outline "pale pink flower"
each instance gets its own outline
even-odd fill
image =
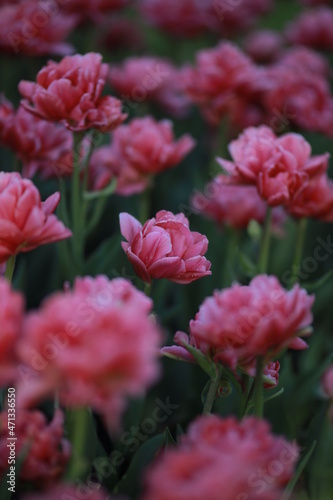
[[[15,414],[15,449],[16,457],[21,457],[26,450],[26,456],[23,461],[22,467],[19,470],[17,479],[34,483],[38,488],[44,488],[51,487],[64,473],[71,454],[71,447],[69,442],[64,437],[64,416],[61,410],[56,410],[52,420],[48,422],[46,416],[38,410],[24,410],[18,409]],[[0,415],[0,474],[6,474],[8,467],[8,443],[8,413],[3,411]]]
[[[190,231],[188,219],[181,213],[176,215],[164,210],[157,213],[155,218],[150,219],[142,226],[138,220],[126,213],[120,213],[120,224],[121,232],[127,241],[122,243],[122,247],[139,277],[144,281],[150,283],[152,279],[165,278],[180,284],[187,284],[200,278],[211,274],[210,268],[211,264],[204,256],[208,247],[207,237],[197,232]]]
[[[16,3],[10,2],[0,7],[0,52],[7,52],[12,55],[19,54],[25,54],[31,56],[50,55],[54,54],[64,56],[73,52],[73,46],[64,41],[77,25],[79,17],[59,12],[55,14],[54,9],[49,2],[40,2],[36,0],[26,0]]]
[[[223,418],[212,415],[197,418],[190,426],[186,435],[182,436],[178,448],[168,448],[146,472],[146,487],[142,500],[200,500],[204,498],[211,500],[232,500],[244,498],[260,500],[280,500],[287,483],[292,477],[299,455],[299,449],[296,444],[287,442],[284,438],[272,435],[268,422],[247,416],[240,422],[233,417]],[[257,488],[260,480],[265,487]]]
[[[71,231],[65,227],[63,223],[53,214],[60,200],[60,193],[55,193],[42,202],[39,191],[31,181],[27,179],[23,179],[18,173],[10,173],[0,172],[0,263],[4,262],[11,256],[23,252],[27,252],[41,245],[58,241],[68,238],[72,235]]]
[[[111,85],[117,92],[124,102],[126,108],[132,109],[136,109],[139,103],[146,101],[156,103],[172,116],[181,117],[187,114],[189,106],[188,98],[186,97],[180,71],[170,61],[161,58],[144,56],[127,58],[121,65],[111,67],[109,76]]]
[[[95,150],[91,159],[91,166],[92,184],[95,189],[101,189],[107,186],[114,177],[117,181],[116,192],[123,195],[129,195],[143,190],[149,183],[151,176],[176,166],[194,147],[194,140],[187,134],[175,141],[172,122],[165,120],[158,122],[150,117],[132,119],[129,124],[120,126],[112,135],[112,142],[110,146],[103,146]]]
[[[157,361],[158,355],[158,346],[161,340],[160,331],[150,314],[153,303],[143,293],[138,291],[126,280],[119,278],[110,281],[105,275],[94,278],[86,277],[76,279],[72,290],[56,293],[45,300],[40,309],[28,315],[24,327],[22,340],[18,349],[22,361],[33,374],[22,367],[22,382],[16,399],[24,406],[47,398],[57,389],[61,404],[71,407],[91,406],[95,410],[110,419],[110,425],[117,426],[128,397],[139,396],[155,381],[159,372]]]
[[[9,102],[3,100],[0,104],[0,142],[6,147],[12,149],[17,156],[22,162],[22,172],[25,177],[33,177],[37,172],[44,178],[68,175],[72,172],[73,166],[73,140],[71,132],[62,126],[44,120],[34,115],[21,106],[15,111],[11,106]]]
[[[0,312],[0,323],[1,327],[0,344],[0,385],[2,386],[7,385],[16,378],[16,371],[17,359],[15,346],[21,334],[22,328],[24,304],[23,296],[18,292],[12,290],[10,285],[7,280],[0,276],[0,301],[1,305]]]
[[[124,121],[126,117],[122,112],[122,102],[111,96],[102,96],[108,72],[108,64],[102,64],[102,55],[95,53],[88,53],[84,55],[67,56],[58,63],[50,60],[37,74],[36,83],[22,80],[19,84],[19,90],[24,99],[22,103],[28,110],[45,119],[65,124],[68,129],[75,131],[81,131],[93,128],[106,132],[112,130]]]
[[[311,156],[311,146],[301,135],[293,133],[285,134],[278,138],[268,126],[261,126],[257,128],[250,127],[241,134],[238,139],[231,142],[229,146],[229,151],[233,161],[218,159],[220,164],[231,176],[236,182],[256,185],[260,195],[270,206],[286,205],[290,202],[310,179],[327,171],[329,154]]]

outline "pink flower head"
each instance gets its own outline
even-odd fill
[[[324,393],[329,399],[333,400],[333,367],[331,364],[325,371],[322,377],[321,382],[321,386]]]
[[[292,23],[287,28],[286,35],[290,43],[309,46],[314,49],[332,50],[333,46],[333,35],[332,31],[333,17],[333,9],[326,7],[322,7],[314,10],[304,12]]]
[[[288,213],[297,218],[304,217],[310,217],[327,222],[333,222],[333,181],[329,179],[325,173],[307,183],[304,187],[292,201],[292,203],[286,207]]]
[[[22,500],[82,500],[82,495],[84,495],[78,485],[58,484],[51,489],[41,493],[36,493],[36,492],[22,496]],[[126,498],[122,496],[121,497],[109,495],[103,488],[99,488],[96,490],[87,486],[87,489],[89,493],[89,500],[126,500]]]
[[[38,171],[43,178],[54,177],[58,175],[67,175],[72,172],[73,164],[72,152],[73,146],[73,141],[72,134],[61,125],[51,123],[38,117],[27,111],[24,107],[20,106],[16,112],[12,108],[10,114],[5,115],[5,109],[9,110],[10,103],[3,100],[0,104],[0,143],[14,151],[23,164],[23,175],[27,177],[33,177]]]
[[[177,117],[183,117],[188,111],[189,102],[185,94],[180,71],[173,65],[168,60],[154,57],[133,57],[126,59],[122,65],[116,66],[112,66],[109,75],[111,85],[117,92],[128,108],[136,108],[138,104],[144,101],[149,101],[157,104],[170,114]]]
[[[255,113],[254,120],[258,119],[256,107],[257,94],[261,92],[261,70],[254,65],[249,58],[234,45],[228,42],[221,42],[217,47],[200,51],[196,58],[196,64],[193,68],[189,67],[185,68],[183,72],[184,87],[190,99],[199,106],[206,120],[213,125],[218,125],[225,114],[229,114],[232,122],[240,123],[240,115],[244,114]]]
[[[299,456],[299,450],[296,444],[287,442],[284,438],[272,435],[268,422],[247,416],[240,423],[233,417],[223,419],[215,414],[197,418],[190,426],[186,434],[182,437],[178,448],[168,448],[149,469],[146,475],[146,489],[142,500],[197,500],[205,498],[210,500],[233,499],[279,500],[283,493],[284,488],[292,476]],[[259,480],[265,472],[265,488],[258,488]],[[269,464],[279,464],[278,474],[276,468]]]
[[[167,346],[161,353],[174,357],[185,360],[183,355],[185,350],[184,342],[191,345],[216,361],[220,361],[224,364],[234,369],[238,366],[246,371],[252,368],[255,358],[259,355],[264,356],[267,363],[285,348],[298,349],[304,349],[308,346],[298,335],[308,335],[312,331],[308,328],[312,321],[311,307],[314,301],[314,296],[308,296],[305,290],[296,285],[289,291],[284,290],[275,276],[259,275],[253,279],[247,287],[235,284],[230,288],[220,291],[215,291],[214,295],[205,299],[194,319],[190,321],[190,334],[189,339],[185,334],[178,332],[175,337],[175,341],[178,346],[177,351],[171,351]]]
[[[245,130],[238,139],[231,142],[229,149],[233,162],[219,159],[221,166],[228,171],[236,182],[256,185],[260,195],[270,206],[287,205],[306,183],[313,177],[327,171],[329,154],[320,155],[311,157],[311,145],[299,134],[289,133],[277,138],[272,130],[264,125],[257,128],[251,127]]]
[[[324,78],[328,77],[330,69],[327,59],[319,53],[314,50],[301,46],[296,46],[284,51],[277,63],[276,67],[293,69],[293,73],[302,73],[315,74]]]
[[[112,144],[97,149],[93,154],[91,160],[92,175],[94,179],[93,184],[96,189],[104,188],[114,176],[117,180],[117,186],[116,191],[120,194],[127,195],[142,191],[148,184],[151,176],[177,165],[194,147],[194,141],[189,135],[185,135],[177,141],[175,141],[171,122],[166,120],[159,122],[150,117],[134,119],[127,125],[120,126],[112,136]]]
[[[282,51],[283,41],[283,37],[277,32],[270,30],[260,30],[252,33],[246,38],[245,43],[245,50],[248,55],[257,63],[262,64],[270,63],[277,59]]]
[[[104,132],[111,131],[127,118],[121,111],[122,104],[119,100],[111,96],[102,96],[108,72],[108,64],[102,64],[102,55],[95,53],[88,53],[84,55],[67,56],[58,63],[50,60],[47,65],[41,69],[37,75],[36,83],[22,80],[19,84],[19,91],[25,99],[21,102],[27,109],[39,116],[50,121],[60,122],[66,125],[70,130],[79,131],[95,128]]]
[[[180,284],[187,284],[200,278],[211,274],[210,268],[211,264],[204,256],[208,247],[207,237],[199,233],[190,231],[188,219],[181,213],[176,215],[164,210],[157,213],[155,218],[150,219],[142,226],[138,220],[126,213],[120,213],[120,222],[121,234],[128,240],[122,243],[122,247],[139,277],[144,281],[150,283],[152,279],[165,278]]]
[[[33,482],[36,486],[45,488],[50,487],[60,478],[65,471],[71,452],[71,448],[70,444],[64,437],[64,416],[61,410],[56,410],[52,420],[48,422],[44,414],[36,410],[20,410],[16,411],[15,420],[15,449],[17,457],[21,457],[27,447],[27,454],[23,462],[22,467],[19,472],[19,478],[24,481]],[[8,416],[7,412],[0,413],[0,475],[5,474],[8,468]]]
[[[49,2],[40,2],[36,0],[26,0],[17,3],[11,2],[0,7],[0,51],[12,54],[25,54],[31,56],[37,56],[54,54],[64,56],[73,52],[73,46],[64,41],[77,24],[78,20],[77,16],[70,15],[59,12],[59,7],[57,13]]]
[[[21,334],[23,317],[24,299],[20,293],[12,290],[10,285],[4,277],[0,277],[0,301],[1,305],[0,312],[0,323],[1,327],[0,344],[0,385],[3,386],[8,384],[14,380],[16,376],[16,370],[17,360],[15,346]]]
[[[0,172],[0,263],[4,262],[11,256],[21,252],[27,252],[41,245],[58,241],[68,238],[72,235],[71,231],[64,226],[53,213],[58,205],[60,198],[60,193],[55,193],[49,197],[43,202],[41,202],[39,191],[31,181],[27,179],[22,179],[18,173],[10,173]]]
[[[160,331],[150,316],[153,302],[124,279],[109,280],[104,275],[95,278],[85,277],[76,279],[72,290],[54,294],[46,300],[38,311],[30,313],[25,323],[22,341],[19,347],[22,362],[29,368],[30,372],[22,371],[23,382],[18,392],[17,400],[23,405],[28,405],[52,395],[54,390],[58,390],[60,401],[70,407],[92,406],[94,410],[110,418],[110,425],[117,425],[128,396],[140,396],[156,379],[159,372],[157,362]]]
[[[115,11],[122,8],[132,1],[130,0],[65,0],[65,2],[61,2],[60,8],[63,12],[74,14],[80,17],[81,20],[92,20],[100,24],[103,20],[105,14],[109,12]]]
[[[195,213],[200,213],[220,225],[227,225],[237,229],[246,228],[252,219],[260,223],[264,222],[267,209],[267,204],[261,199],[255,186],[231,184],[229,178],[220,174],[205,186],[204,193],[197,192],[192,198],[191,204]],[[282,210],[278,209],[274,209],[273,214],[273,222],[277,228],[283,223],[284,218]]]
[[[230,0],[211,0],[212,7],[217,15],[219,21],[222,25],[222,33],[226,36],[234,36],[235,32],[243,31],[252,25],[262,16],[271,10],[274,4],[272,0],[237,0],[237,2],[230,2]]]

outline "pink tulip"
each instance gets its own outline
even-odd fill
[[[207,250],[208,244],[207,238],[199,233],[190,231],[189,222],[182,213],[176,215],[164,210],[157,213],[155,218],[150,219],[142,226],[139,221],[127,213],[120,213],[120,226],[122,235],[126,238],[127,242],[122,242],[122,246],[136,273],[144,281],[150,283],[152,279],[165,278],[180,284],[187,284],[200,278],[211,274],[210,268],[211,264],[204,256]]]
[[[301,13],[299,17],[287,27],[286,34],[289,42],[299,45],[305,45],[314,49],[325,50],[332,50],[333,46],[333,36],[332,32],[333,14],[333,10],[328,7],[321,7],[317,9]]]
[[[102,55],[95,53],[88,53],[84,55],[67,56],[58,63],[51,61],[37,73],[36,83],[22,80],[19,84],[19,91],[25,99],[21,102],[25,108],[39,116],[50,121],[61,122],[72,131],[81,131],[93,128],[106,132],[112,130],[124,121],[126,117],[121,111],[122,103],[117,99],[110,96],[102,96],[108,72],[108,64],[102,64]]]
[[[60,193],[55,193],[49,197],[43,202],[41,202],[39,191],[31,181],[27,179],[22,179],[18,173],[10,173],[0,172],[0,263],[4,262],[11,256],[23,252],[27,252],[41,245],[66,239],[72,235],[71,231],[64,226],[53,213],[58,205],[60,198]]]
[[[297,218],[304,217],[309,217],[328,222],[333,222],[333,181],[328,178],[326,174],[323,174],[307,183],[297,196],[293,199],[291,204],[286,207],[288,213]]]

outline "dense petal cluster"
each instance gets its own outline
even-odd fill
[[[333,22],[333,9],[326,7],[322,7],[314,10],[304,12],[287,28],[286,33],[288,40],[292,43],[304,45],[321,50],[332,50],[333,46],[333,34],[331,29]]]
[[[120,213],[120,226],[122,235],[126,238],[127,242],[122,242],[122,246],[136,273],[144,281],[150,283],[152,279],[165,278],[180,284],[187,284],[200,278],[211,274],[210,270],[211,264],[204,256],[208,247],[207,237],[197,232],[190,231],[188,219],[181,213],[176,215],[164,210],[157,213],[155,217],[149,220],[142,226],[138,220],[126,213]]]
[[[0,311],[0,323],[1,327],[0,344],[0,385],[5,385],[16,379],[16,369],[17,359],[15,350],[15,346],[21,334],[23,318],[24,301],[21,294],[12,290],[6,279],[0,277],[0,302],[1,306]]]
[[[18,3],[10,2],[0,7],[0,52],[4,51],[12,54],[26,54],[30,56],[35,56],[55,54],[64,56],[73,52],[73,47],[64,41],[77,24],[78,20],[77,16],[70,15],[60,12],[59,9],[55,12],[49,2],[40,2],[37,0],[26,0]]]
[[[100,189],[108,185],[114,177],[117,181],[116,191],[120,194],[127,195],[142,191],[148,184],[151,176],[173,167],[180,163],[184,156],[188,154],[194,146],[194,141],[189,135],[185,135],[177,141],[175,141],[171,122],[166,120],[159,122],[150,117],[132,119],[128,125],[122,125],[113,133],[111,145],[101,147],[95,150],[91,159],[91,170],[94,189]]]
[[[30,313],[25,323],[22,340],[19,349],[22,360],[30,370],[34,370],[36,376],[26,376],[18,398],[23,405],[28,404],[51,395],[54,390],[58,390],[60,401],[70,407],[91,406],[100,413],[110,418],[110,425],[117,425],[127,397],[141,395],[150,384],[154,382],[159,372],[157,361],[160,332],[153,319],[149,317],[153,302],[122,278],[109,280],[104,275],[93,278],[88,277],[76,279],[72,290],[57,293],[45,300],[40,310]]]
[[[257,63],[261,64],[265,64],[274,62],[280,55],[282,51],[283,41],[282,35],[275,31],[269,30],[253,31],[245,40],[245,50],[250,57]]]
[[[233,500],[242,498],[266,500],[277,500],[281,498],[285,486],[291,477],[295,468],[299,453],[297,445],[287,442],[284,438],[273,435],[267,422],[249,416],[240,422],[233,417],[223,419],[213,415],[200,417],[190,425],[186,435],[182,437],[178,449],[169,448],[151,467],[146,476],[146,490],[142,500],[198,500],[204,498],[211,500]]]
[[[64,472],[71,454],[71,448],[70,444],[64,437],[64,416],[61,410],[56,410],[52,420],[48,422],[44,414],[37,410],[18,410],[15,416],[15,445],[16,457],[22,456],[22,453],[26,452],[26,456],[19,471],[19,478],[24,481],[28,481],[34,483],[38,488],[46,488],[57,482]],[[8,421],[8,416],[7,412],[0,413],[0,475],[6,473],[8,466],[8,429],[7,425]]]
[[[269,127],[261,126],[257,128],[250,127],[241,134],[238,139],[231,142],[229,146],[229,151],[233,161],[219,159],[220,164],[231,176],[235,182],[252,184],[256,185],[260,195],[270,206],[288,205],[301,190],[309,180],[327,171],[329,154],[311,156],[311,146],[300,134],[290,133],[277,137]]]
[[[112,66],[110,72],[110,82],[112,86],[120,95],[126,106],[130,109],[135,109],[142,101],[150,101],[155,103],[162,107],[165,111],[172,115],[181,117],[187,113],[189,103],[184,93],[184,89],[180,75],[180,71],[172,64],[168,60],[155,57],[132,57],[126,59],[120,66]]]
[[[22,179],[18,173],[8,173],[0,172],[0,263],[4,262],[11,256],[21,252],[27,252],[41,245],[62,240],[71,236],[71,231],[65,227],[63,223],[53,214],[60,200],[60,193],[55,193],[42,202],[39,191],[31,181],[27,179]]]
[[[67,129],[60,125],[49,122],[34,115],[21,106],[15,111],[8,101],[3,101],[0,105],[0,143],[6,147],[12,149],[17,156],[22,162],[22,172],[25,177],[32,177],[38,172],[43,178],[67,175],[72,172],[73,164],[73,158],[72,154],[73,144],[72,134]]]
[[[329,179],[325,173],[307,183],[301,191],[294,198],[291,204],[287,206],[287,211],[293,216],[297,218],[304,217],[310,217],[327,222],[333,222],[333,181]]]
[[[110,131],[123,122],[126,117],[121,111],[122,107],[121,101],[111,96],[102,96],[108,72],[108,64],[102,64],[102,55],[95,53],[89,53],[82,55],[67,56],[58,63],[50,60],[37,74],[36,83],[22,80],[19,85],[19,91],[25,99],[21,102],[27,109],[41,117],[48,120],[64,123],[69,130],[77,131],[95,128],[105,132]]]

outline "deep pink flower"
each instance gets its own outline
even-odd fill
[[[0,263],[4,262],[11,256],[21,252],[27,252],[41,245],[62,240],[71,236],[72,232],[63,225],[53,213],[58,205],[60,198],[60,193],[55,193],[49,197],[43,202],[41,202],[39,191],[31,181],[27,179],[22,179],[18,173],[10,173],[0,172]]]
[[[146,101],[150,101],[156,103],[172,116],[182,117],[188,112],[189,102],[185,95],[180,71],[173,65],[168,60],[154,57],[133,57],[126,59],[122,65],[116,66],[112,66],[110,72],[110,82],[112,86],[116,91],[129,109],[136,109],[139,103]]]
[[[54,124],[35,116],[21,106],[15,111],[11,106],[9,102],[3,100],[0,105],[0,143],[6,147],[12,149],[17,156],[22,162],[22,172],[25,177],[33,177],[37,172],[44,178],[59,176],[68,175],[72,172],[73,164],[73,157],[72,153],[73,145],[73,141],[72,134],[67,129],[60,125]]]
[[[298,337],[299,332],[304,335],[311,333],[308,328],[312,321],[311,307],[314,301],[314,296],[308,296],[305,290],[296,285],[289,291],[284,290],[275,276],[259,275],[252,280],[248,286],[242,286],[236,283],[230,288],[220,291],[215,291],[213,296],[205,299],[194,319],[190,323],[190,336],[178,331],[175,337],[176,350],[171,347],[164,347],[161,353],[189,361],[191,357],[185,352],[184,342],[191,345],[216,361],[220,361],[233,369],[237,366],[245,370],[253,369],[254,359],[259,355],[264,356],[266,361],[270,360],[285,348],[298,349],[305,349],[308,345]]]
[[[118,179],[116,191],[120,194],[127,195],[142,191],[148,184],[151,176],[164,171],[177,165],[194,147],[194,141],[189,135],[185,135],[177,141],[175,141],[171,122],[166,120],[159,122],[150,117],[133,119],[128,125],[121,125],[112,135],[112,142],[110,146],[104,146],[95,150],[91,159],[91,166],[94,189],[104,188],[114,178]]]
[[[329,154],[325,154],[311,157],[311,145],[299,134],[289,133],[277,138],[272,130],[264,125],[257,128],[249,127],[235,140],[230,143],[229,149],[233,162],[222,159],[218,160],[222,167],[229,172],[236,182],[256,185],[260,195],[270,206],[287,205],[291,201],[310,179],[327,171]]]
[[[142,500],[199,500],[205,498],[212,500],[233,500],[238,499],[277,500],[281,498],[285,486],[292,476],[299,456],[299,450],[296,444],[287,442],[284,438],[272,435],[268,422],[248,416],[239,423],[234,417],[224,418],[212,415],[196,418],[190,426],[185,436],[181,438],[178,448],[168,448],[149,469],[146,475],[146,489]],[[271,464],[279,464],[278,468]]]
[[[101,35],[98,40],[98,44],[112,52],[128,50],[132,51],[140,49],[145,49],[146,46],[143,32],[135,22],[136,21],[120,16],[111,16],[113,17],[108,17],[100,24],[99,28],[101,31]]]
[[[66,484],[60,484],[58,485],[51,488],[53,489],[40,493],[33,493],[22,496],[22,500],[82,500],[83,495],[88,495],[89,500],[126,500],[126,498],[122,496],[121,497],[109,495],[103,488],[99,488],[96,490],[97,485],[91,487],[83,485],[83,486],[76,484],[75,486]]]
[[[309,48],[301,46],[296,46],[284,51],[276,64],[276,68],[286,68],[293,69],[293,73],[303,73],[314,74],[326,78],[329,76],[330,68],[327,59],[319,53]]]
[[[40,309],[29,314],[24,326],[23,337],[19,347],[19,351],[22,361],[33,373],[22,370],[22,382],[16,399],[24,406],[45,399],[57,389],[61,403],[71,407],[89,406],[106,417],[111,425],[117,425],[127,397],[142,395],[146,388],[155,381],[159,371],[157,362],[160,331],[153,319],[149,317],[153,302],[124,279],[109,280],[104,276],[76,278],[73,289],[57,293],[46,299]]]
[[[324,393],[329,399],[333,400],[333,366],[329,366],[325,371],[322,377],[321,382],[321,386]]]
[[[270,11],[274,4],[273,0],[237,0],[237,2],[230,2],[230,0],[212,0],[212,6],[215,11],[222,26],[222,32],[226,36],[234,36],[235,32],[242,31],[250,27],[258,20],[258,18]]]
[[[192,198],[191,203],[194,211],[203,215],[213,220],[219,225],[228,225],[236,229],[246,228],[251,220],[255,220],[260,223],[264,222],[267,209],[267,204],[261,199],[255,186],[247,185],[239,185],[231,184],[229,178],[220,174],[205,186],[204,193],[197,192]],[[277,230],[284,221],[283,211],[279,209],[274,209],[273,214],[273,222]]]
[[[60,9],[65,12],[78,15],[82,20],[91,19],[96,22],[99,23],[103,22],[104,15],[109,12],[111,12],[122,8],[128,4],[132,0],[68,0],[61,3]]]
[[[27,109],[39,116],[48,120],[63,123],[71,130],[80,131],[95,128],[105,132],[110,131],[123,122],[126,117],[121,110],[122,105],[119,100],[111,96],[102,96],[108,72],[108,64],[102,64],[102,55],[95,53],[90,53],[83,55],[67,56],[58,63],[51,61],[37,73],[36,83],[22,80],[19,84],[19,91],[25,99],[21,102]]]
[[[333,46],[333,34],[332,30],[333,18],[333,9],[326,7],[320,7],[320,8],[301,13],[299,17],[287,27],[286,36],[291,43],[305,45],[317,49],[332,50]]]
[[[37,410],[30,410],[16,410],[15,419],[15,447],[16,457],[20,457],[27,446],[27,454],[19,471],[19,476],[20,480],[32,482],[38,487],[46,488],[52,486],[63,474],[70,457],[71,451],[70,443],[64,437],[64,416],[61,410],[56,410],[52,420],[48,422],[44,414]],[[5,474],[8,468],[8,416],[7,412],[0,413],[0,475]]]
[[[270,63],[276,60],[280,55],[282,51],[283,43],[283,36],[279,33],[275,31],[269,30],[260,30],[252,33],[246,38],[245,43],[245,50],[248,55],[257,63],[261,64],[265,64]]]
[[[36,0],[26,0],[15,4],[12,2],[0,7],[0,51],[4,51],[13,55],[19,53],[31,56],[49,55],[53,54],[62,55],[66,55],[73,52],[73,47],[64,41],[77,24],[78,20],[77,16],[70,15],[59,12],[59,8],[56,12],[50,2],[40,2]]]
[[[0,323],[1,327],[0,344],[0,385],[3,386],[7,385],[16,378],[16,372],[17,360],[15,346],[21,334],[23,317],[24,301],[23,296],[18,292],[12,290],[10,285],[4,277],[0,277],[0,301],[1,305],[0,312]]]
[[[200,278],[211,274],[210,270],[211,264],[204,256],[207,250],[208,244],[207,238],[199,233],[190,231],[188,219],[181,213],[176,215],[164,210],[157,213],[155,218],[150,219],[142,226],[138,220],[126,213],[120,213],[120,224],[121,232],[127,241],[122,243],[122,247],[139,277],[144,281],[150,283],[152,279],[165,278],[180,284],[187,284]]]
[[[286,207],[287,211],[293,216],[297,218],[304,217],[310,217],[327,222],[333,222],[333,181],[329,179],[326,174],[320,176],[315,178],[306,184],[302,190],[293,199],[291,204]]]

